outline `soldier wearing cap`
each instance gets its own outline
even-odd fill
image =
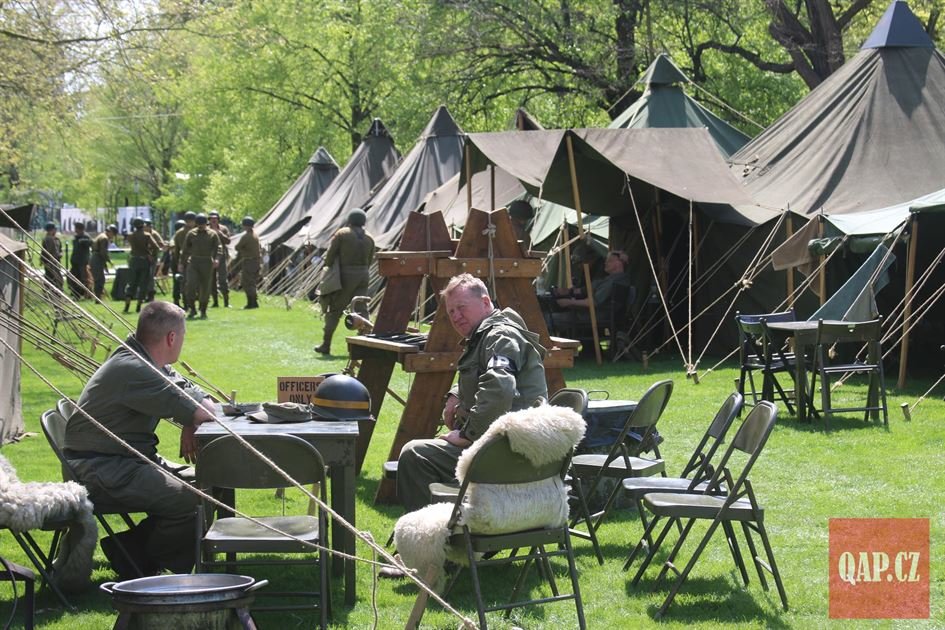
[[[126,238],[131,251],[128,260],[129,280],[125,290],[125,301],[124,314],[129,312],[131,300],[136,298],[137,302],[136,312],[140,312],[142,303],[147,295],[149,276],[153,268],[152,264],[156,259],[159,248],[157,243],[150,233],[145,232],[145,221],[140,217],[135,217],[132,221],[133,232]]]
[[[200,319],[206,319],[206,313],[213,280],[213,273],[217,265],[217,258],[220,247],[220,242],[218,234],[208,229],[208,220],[206,215],[200,212],[195,218],[196,228],[190,231],[185,237],[182,251],[182,264],[187,267],[185,286],[186,300],[189,306],[189,312],[188,317],[192,319],[196,316],[195,304],[199,301]]]
[[[218,295],[222,294],[225,308],[229,308],[228,262],[229,252],[228,246],[232,240],[228,228],[220,223],[220,217],[218,211],[212,211],[208,213],[209,226],[212,231],[216,232],[220,239],[221,245],[220,252],[217,257],[217,267],[214,273],[215,279],[212,290],[213,294],[213,298],[212,307],[218,307]]]
[[[172,245],[173,256],[172,269],[174,274],[173,283],[173,298],[176,305],[181,306],[181,301],[183,298],[183,306],[188,310],[184,288],[184,280],[186,269],[182,259],[182,253],[185,237],[195,226],[196,214],[189,211],[184,214],[184,221],[179,221],[175,224],[176,230],[173,236],[173,247]]]
[[[88,296],[90,284],[88,267],[90,259],[92,240],[85,230],[85,223],[81,221],[76,221],[73,226],[74,231],[73,248],[70,257],[70,270],[69,285],[75,299],[80,299]]]
[[[164,262],[165,253],[167,249],[167,244],[162,237],[159,232],[153,230],[153,221],[149,218],[144,218],[144,232],[152,237],[158,247],[158,253],[153,259],[151,265],[148,280],[146,301],[153,301],[155,294],[155,277],[158,271],[158,266]]]
[[[56,236],[57,228],[56,224],[52,222],[46,222],[45,227],[46,233],[41,246],[41,255],[45,278],[51,284],[62,291],[63,287],[63,281],[61,264],[62,246],[60,239]]]
[[[359,295],[368,295],[369,283],[369,269],[374,257],[374,240],[364,229],[366,214],[361,208],[354,208],[349,212],[347,224],[334,234],[325,257],[325,268],[330,269],[336,262],[340,268],[341,289],[331,293],[319,295],[319,299],[325,318],[323,342],[313,350],[322,354],[329,354],[333,334],[345,309],[353,297]],[[358,313],[366,318],[370,316],[365,305],[359,304]]]
[[[93,278],[93,292],[96,297],[100,299],[103,297],[105,284],[105,274],[110,262],[109,249],[109,245],[118,233],[118,229],[116,225],[110,224],[105,231],[97,235],[92,243],[90,264]]]
[[[236,249],[238,265],[241,271],[241,284],[246,294],[247,302],[244,309],[253,309],[258,308],[257,293],[257,285],[260,266],[261,250],[259,239],[253,229],[255,222],[252,217],[247,216],[242,219],[242,225],[244,229],[242,236],[236,245]]]

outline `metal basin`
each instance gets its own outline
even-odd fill
[[[238,599],[268,583],[267,579],[258,581],[251,576],[228,574],[202,574],[180,575],[162,575],[135,579],[117,583],[113,582],[103,583],[100,588],[111,595],[114,601],[139,605],[175,605],[204,604]]]

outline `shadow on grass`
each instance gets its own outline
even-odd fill
[[[854,431],[866,429],[876,429],[890,431],[883,423],[881,417],[878,421],[871,419],[864,421],[861,413],[857,416],[847,415],[831,415],[828,429],[822,416],[820,419],[811,419],[805,422],[798,421],[796,417],[785,414],[777,423],[779,427],[784,427],[800,433],[831,433],[837,431]]]
[[[791,626],[782,619],[779,599],[773,580],[769,577],[770,591],[764,591],[755,579],[746,587],[733,575],[709,578],[696,576],[687,579],[662,618],[687,624],[700,625],[710,623],[756,623],[761,619],[765,628],[786,628]],[[670,575],[657,585],[655,577],[643,578],[635,588],[628,577],[626,584],[626,595],[631,600],[637,600],[642,606],[647,599],[659,594],[660,603],[646,603],[646,610],[656,620],[659,609],[676,580]],[[761,607],[758,601],[767,599],[770,607]]]

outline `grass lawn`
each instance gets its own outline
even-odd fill
[[[766,510],[766,522],[788,593],[790,612],[782,612],[776,592],[764,593],[752,571],[750,587],[743,589],[723,539],[716,535],[662,624],[668,627],[693,626],[719,628],[770,627],[945,627],[942,573],[944,478],[941,474],[945,441],[945,408],[940,391],[917,408],[907,423],[897,409],[901,402],[912,402],[930,386],[930,381],[913,381],[906,391],[895,391],[890,380],[890,430],[853,418],[835,418],[827,434],[820,423],[800,425],[784,411],[753,475],[755,490]],[[835,517],[923,517],[931,520],[931,619],[909,621],[831,621],[828,616],[828,520]],[[243,312],[243,294],[236,294],[233,309],[210,309],[210,320],[190,322],[182,358],[224,391],[237,390],[240,401],[274,400],[277,376],[336,372],[345,366],[344,339],[336,337],[333,357],[325,360],[310,349],[320,341],[321,323],[307,305],[298,303],[288,311],[280,300],[265,300],[261,309]],[[669,472],[677,474],[738,374],[733,364],[703,377],[698,385],[686,380],[679,359],[664,355],[643,372],[641,364],[626,362],[597,366],[584,360],[565,373],[569,386],[608,391],[616,399],[635,399],[655,380],[672,377],[677,386],[660,425]],[[606,562],[599,567],[587,542],[574,540],[588,625],[592,628],[655,627],[654,615],[666,590],[649,591],[657,570],[651,570],[639,589],[629,585],[631,575],[620,571],[626,554],[642,533],[636,514],[625,510],[614,515],[599,531]],[[358,570],[358,602],[352,609],[343,605],[339,580],[332,591],[335,627],[372,628],[378,615],[377,628],[403,628],[417,590],[406,582],[373,581],[369,565]],[[40,412],[53,406],[58,396],[23,368],[23,414],[31,436],[2,450],[24,480],[59,480],[59,466],[39,429]],[[373,506],[373,498],[402,408],[388,396],[378,423],[358,487],[357,524],[383,543],[402,509],[395,506]],[[71,630],[109,628],[116,618],[108,597],[96,589],[74,597],[78,612],[64,611],[47,588],[37,598],[39,627]],[[576,628],[573,604],[562,603],[515,611],[508,622],[496,612],[489,616],[493,628]],[[23,347],[28,359],[70,396],[77,397],[83,384],[33,348]],[[260,627],[307,628],[314,625],[311,617],[286,613],[259,615]],[[283,503],[265,491],[241,501],[240,505],[255,514],[280,513]],[[500,569],[485,579],[485,597],[499,599],[510,592],[510,571]],[[450,602],[475,619],[475,606],[469,581],[462,578],[451,595]],[[424,628],[457,628],[457,620],[432,604],[424,616]],[[0,534],[0,555],[25,565],[26,559],[10,536]],[[176,458],[177,435],[172,425],[162,425],[162,452]],[[115,578],[98,548],[93,579],[96,585]],[[11,606],[10,585],[0,582],[0,619],[6,620]],[[403,394],[409,389],[410,375],[395,369],[391,388]],[[289,492],[286,510],[304,510],[302,497]],[[358,555],[370,556],[368,546],[359,544]],[[862,394],[863,386],[847,386],[842,389]]]

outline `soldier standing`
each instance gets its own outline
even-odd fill
[[[93,278],[93,291],[95,296],[100,299],[103,297],[105,284],[105,274],[110,262],[109,249],[110,244],[119,231],[116,225],[112,224],[107,227],[105,231],[97,235],[92,243],[90,264]]]
[[[243,309],[253,309],[258,308],[257,293],[257,285],[260,266],[261,248],[259,240],[253,229],[255,222],[251,217],[247,216],[241,222],[244,229],[242,236],[236,246],[237,257],[241,271],[241,284],[246,294],[247,302]]]
[[[48,221],[45,225],[46,234],[42,242],[41,251],[41,255],[45,278],[51,284],[62,291],[63,287],[63,281],[61,264],[62,246],[60,239],[56,236],[57,228],[56,224]]]
[[[176,305],[181,306],[181,299],[185,309],[190,310],[190,306],[187,304],[186,293],[184,289],[186,268],[186,264],[183,259],[182,254],[185,237],[195,226],[196,214],[189,211],[184,214],[184,221],[177,221],[177,229],[173,237],[174,262],[173,267],[174,278],[173,279],[173,298]]]
[[[151,219],[146,218],[144,221],[144,232],[152,237],[158,248],[158,253],[153,257],[150,268],[146,293],[146,301],[153,301],[155,294],[155,278],[163,253],[167,248],[167,244],[159,233],[153,230],[153,224]]]
[[[132,220],[133,232],[126,238],[130,248],[128,264],[130,275],[125,291],[125,301],[124,314],[129,312],[131,299],[137,299],[136,312],[140,312],[142,302],[146,295],[151,271],[159,249],[151,234],[144,230],[145,224],[143,218],[137,217]]]
[[[217,258],[220,246],[219,236],[208,228],[207,216],[201,213],[196,216],[196,228],[190,231],[185,237],[182,253],[182,262],[187,268],[185,289],[189,312],[188,317],[192,319],[196,317],[195,304],[199,299],[200,319],[207,319],[206,313],[213,280],[213,273],[217,265]]]
[[[356,207],[348,215],[348,225],[340,229],[333,235],[325,259],[325,267],[330,268],[336,261],[340,264],[341,289],[326,295],[321,295],[319,299],[325,318],[323,343],[313,349],[316,352],[329,355],[332,337],[344,310],[355,295],[368,295],[369,283],[369,269],[374,257],[374,240],[364,229],[366,215],[362,209]],[[365,317],[369,315],[365,306],[359,305],[359,314]]]
[[[213,300],[212,307],[218,307],[218,294],[222,294],[225,308],[229,308],[229,299],[228,270],[227,265],[229,254],[228,246],[231,241],[230,233],[227,227],[220,223],[220,217],[218,211],[211,211],[208,215],[209,225],[211,230],[217,233],[221,246],[219,255],[217,257],[217,266],[215,272],[216,277],[213,287]]]
[[[89,289],[88,274],[88,267],[90,259],[92,240],[85,230],[85,223],[81,221],[76,221],[73,226],[74,232],[73,248],[70,257],[70,272],[69,285],[75,299],[81,299],[87,297]]]

